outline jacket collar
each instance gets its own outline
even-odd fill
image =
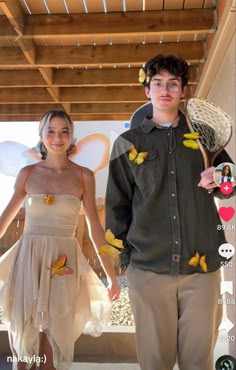
[[[149,134],[153,129],[159,129],[151,119],[150,117],[145,117],[140,125],[142,130],[145,134]],[[180,109],[179,111],[180,119],[177,127],[172,128],[174,129],[176,128],[183,127],[185,124],[186,126],[186,119],[184,114]]]

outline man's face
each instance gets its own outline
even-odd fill
[[[184,95],[186,91],[186,86],[182,88],[181,78],[175,76],[164,70],[159,73],[153,76],[150,83],[150,87],[145,87],[145,92],[147,97],[150,98],[154,109],[167,111],[170,110],[174,110],[178,109],[181,99]]]

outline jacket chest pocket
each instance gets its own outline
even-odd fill
[[[131,170],[135,179],[136,186],[143,192],[147,194],[153,191],[161,180],[161,169],[159,157],[157,152],[148,152],[147,150],[148,154],[147,156],[141,164],[137,164],[133,161],[130,162],[130,164]]]

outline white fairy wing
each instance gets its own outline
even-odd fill
[[[72,161],[82,166],[84,166],[90,169],[94,172],[96,172],[107,166],[109,161],[109,156],[110,142],[108,137],[102,134],[91,134],[80,140],[76,145],[69,157]]]
[[[11,141],[0,142],[0,173],[4,174],[4,175],[16,177],[18,173],[21,168],[27,165],[35,163],[40,160],[40,156],[31,149],[25,145],[17,142]]]

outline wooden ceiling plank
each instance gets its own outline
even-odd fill
[[[12,66],[23,66],[21,67],[27,66],[29,65],[28,61],[27,61],[22,53],[21,49],[16,47],[11,47],[9,48],[3,48],[1,49],[0,58],[0,67],[3,66],[7,67]]]
[[[181,9],[183,8],[184,0],[164,0],[164,9]]]
[[[3,0],[5,1],[0,1],[0,7],[6,16],[9,20],[12,26],[18,30],[19,32],[23,34],[24,30],[25,20],[25,14],[18,1],[10,0]]]
[[[39,115],[38,114],[42,115],[44,111],[45,112],[52,109],[63,109],[62,105],[60,104],[53,104],[55,103],[50,104],[46,104],[42,105],[38,104],[34,104],[30,103],[32,104],[0,104],[0,115],[7,115],[5,114],[14,115],[18,114],[16,115],[30,114],[34,115],[35,114]]]
[[[103,6],[102,1],[86,0],[87,10],[88,8],[88,13],[104,12],[104,10]]]
[[[71,109],[71,114],[80,113],[91,113],[95,114],[100,113],[127,113],[132,114],[139,106],[140,108],[140,103],[100,103],[102,104],[94,103],[82,103],[78,104],[72,104]]]
[[[123,1],[121,0],[115,0],[117,1],[111,0],[106,0],[107,11],[110,12],[122,12],[123,10]]]
[[[47,89],[48,92],[51,96],[55,102],[59,103],[59,87],[57,87],[53,86],[53,69],[51,68],[39,68],[39,71],[47,84],[49,86]]]
[[[63,4],[63,1],[58,1],[60,2],[53,0],[46,0],[46,2],[51,14],[61,14],[65,13],[66,15],[66,10]]]
[[[61,88],[60,98],[62,102],[68,102],[75,103],[82,102],[86,103],[88,102],[92,103],[107,102],[146,102],[146,97],[142,86],[138,87],[135,86],[131,88],[125,87],[108,87],[110,88],[102,87],[96,87],[76,88],[78,87],[72,88]]]
[[[140,86],[138,79],[139,68],[133,68],[113,69],[103,68],[101,69],[92,69],[88,70],[76,69],[71,70],[65,69],[61,69],[55,70],[54,75],[54,80],[53,82],[54,86],[66,87],[71,86],[124,86],[133,85]],[[190,83],[196,82],[196,70],[195,66],[190,66]]]
[[[141,104],[147,101],[143,86],[139,87],[136,86],[132,87],[108,87],[110,88],[102,87],[90,87],[82,88],[78,87],[70,88],[61,88],[60,93],[60,98],[61,102],[82,103],[119,103],[133,103],[138,102]],[[189,86],[187,92],[187,98],[191,91],[191,86]]]
[[[146,0],[145,5],[145,10],[163,10],[163,0]]]
[[[0,38],[1,40],[5,39],[2,37],[8,38],[14,40],[18,35],[14,28],[11,24],[9,20],[6,16],[7,15],[0,15]]]
[[[213,2],[214,4],[213,0],[204,0],[204,8],[212,8],[213,10],[214,6]]]
[[[115,64],[123,65],[134,64],[132,65],[140,66],[154,55],[159,53],[168,54],[170,53],[178,55],[192,63],[194,62],[198,62],[202,59],[203,53],[203,44],[199,41],[194,42],[172,43],[165,43],[159,44],[154,47],[153,44],[149,45],[126,45],[104,46],[88,47],[90,46],[73,47],[53,48],[37,47],[37,60],[36,62],[38,66],[82,66],[117,65]],[[0,56],[0,67],[1,65],[1,58]]]
[[[43,3],[43,1],[27,0],[27,4],[32,14],[47,14],[47,11]],[[20,1],[23,2],[22,0]]]
[[[129,11],[142,11],[143,9],[143,1],[141,0],[135,0],[137,1],[130,0],[126,0],[126,10]]]
[[[15,103],[13,104],[22,103],[46,103],[53,102],[53,100],[51,96],[50,96],[45,88],[24,88],[24,93],[22,93],[22,89],[18,88],[13,89],[13,88],[9,89],[5,88],[7,89],[1,89],[0,92],[0,104],[6,104]]]
[[[0,70],[0,88],[7,87],[44,87],[46,84],[44,80],[40,75],[38,71],[34,70],[30,70],[26,69],[27,70],[14,70],[10,71],[8,70],[6,71]]]
[[[32,40],[25,40],[23,41],[22,37],[24,33],[26,17],[23,11],[23,10],[18,2],[11,0],[7,0],[9,1],[0,1],[0,5],[2,9],[7,17],[18,37],[14,36],[13,41],[14,45],[19,46],[21,49],[25,57],[28,61],[30,64],[34,64],[35,58],[35,48],[34,44]],[[7,31],[6,37],[9,37]]]
[[[83,5],[83,2],[82,1],[74,0],[66,0],[66,1],[70,14],[77,13],[85,13],[85,9]]]
[[[198,8],[202,8],[204,4],[204,0],[185,0],[184,5],[184,9],[191,9]]]
[[[103,114],[105,113],[99,114],[80,114],[70,115],[74,122],[75,121],[102,121],[100,122],[109,121],[127,121],[131,118],[129,113],[118,114],[120,113],[110,114]],[[15,114],[17,115],[0,115],[0,122],[22,122],[39,121],[42,115],[42,114],[35,115],[31,114],[25,115],[19,115]]]
[[[59,100],[59,95],[60,89],[56,87],[48,87],[47,90],[48,92],[51,96],[53,100],[57,103],[59,103],[60,99]]]
[[[43,39],[77,37],[81,40],[84,37],[92,36],[93,37],[100,35],[111,37],[113,35],[133,35],[154,34],[166,32],[186,32],[184,31],[194,32],[202,30],[210,30],[214,22],[214,15],[211,9],[193,9],[189,10],[179,10],[132,12],[121,13],[95,14],[47,15],[34,15],[26,17],[27,21],[23,38]]]
[[[36,56],[36,48],[34,42],[31,40],[26,40],[18,39],[16,43],[21,49],[24,55],[28,62],[32,65],[34,65]]]
[[[47,85],[52,85],[53,83],[53,74],[54,72],[52,68],[40,68],[38,69],[43,78]]]

